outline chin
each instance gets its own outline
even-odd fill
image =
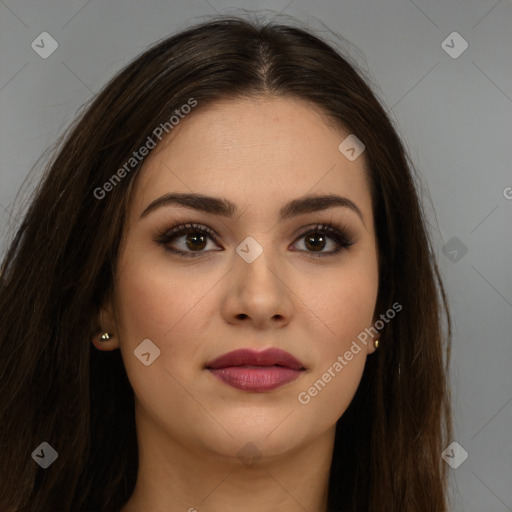
[[[263,459],[283,455],[298,448],[308,439],[314,438],[315,434],[311,432],[303,432],[301,427],[295,423],[283,419],[287,414],[282,415],[278,418],[272,418],[272,421],[262,421],[261,415],[255,418],[253,423],[251,417],[245,417],[241,422],[229,421],[229,434],[223,430],[220,434],[217,428],[214,437],[211,431],[203,432],[210,437],[203,437],[201,443],[206,450],[221,457],[231,458],[235,457],[242,461],[246,458],[259,458]]]

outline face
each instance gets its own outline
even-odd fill
[[[135,396],[138,420],[186,449],[221,456],[235,456],[251,442],[263,456],[282,454],[316,440],[332,431],[353,398],[373,343],[359,343],[358,335],[373,324],[378,287],[378,262],[370,193],[362,156],[350,162],[337,147],[350,134],[332,126],[313,106],[299,100],[273,97],[219,102],[194,112],[172,131],[170,137],[147,158],[136,181],[119,256],[117,287],[114,302],[106,307],[105,319],[115,333]],[[246,348],[258,353],[270,348],[285,351],[301,363],[295,367],[280,354],[269,352],[266,359],[235,357],[215,370],[210,363],[228,352]],[[188,202],[188,206],[158,199],[172,193],[193,194],[217,198],[217,202]],[[332,195],[346,198],[337,204],[315,201],[300,203],[304,196]],[[229,205],[228,212],[218,212],[219,201]],[[181,233],[170,230],[188,224]],[[210,210],[197,209],[201,203]]]

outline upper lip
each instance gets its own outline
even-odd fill
[[[297,370],[305,370],[304,365],[297,359],[289,353],[277,348],[271,348],[261,351],[257,351],[250,349],[240,349],[229,352],[205,364],[207,369],[216,369],[239,366],[260,366],[264,367],[271,366],[282,366]]]

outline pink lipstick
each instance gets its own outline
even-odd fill
[[[248,349],[242,349],[229,352],[206,364],[206,368],[216,377],[225,383],[238,389],[251,392],[267,392],[282,386],[298,378],[305,370],[304,365],[290,354],[280,349],[271,348],[260,352]]]

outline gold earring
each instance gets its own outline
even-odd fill
[[[379,345],[379,340],[377,339],[375,340],[374,341],[374,345],[375,349],[378,349]]]
[[[110,340],[113,336],[113,334],[106,332],[102,334],[100,338],[100,342],[105,342]]]

